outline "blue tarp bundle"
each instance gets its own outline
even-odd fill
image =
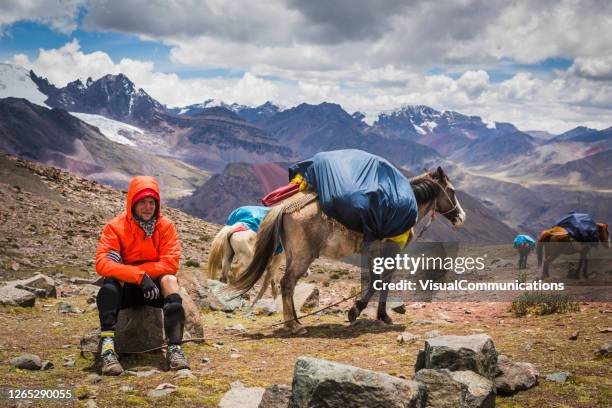
[[[226,222],[226,225],[232,225],[240,223],[249,229],[258,233],[260,224],[270,208],[259,206],[244,206],[235,209],[230,214]],[[274,254],[278,254],[282,252],[282,246],[279,244]]]
[[[267,213],[270,209],[270,208],[259,206],[245,206],[234,209],[230,214],[226,222],[226,225],[233,225],[237,223],[242,223],[249,229],[255,232],[259,232],[259,226],[261,222]]]
[[[515,237],[514,242],[514,248],[518,248],[519,246],[520,245],[525,243],[529,244],[530,247],[535,247],[536,243],[536,242],[531,236],[522,234],[520,234]]]
[[[387,161],[375,155],[359,150],[339,150],[318,153],[311,158],[296,164],[289,169],[290,180],[297,174],[301,174],[310,186],[318,193],[323,212],[348,228],[363,233],[365,243],[402,234],[415,225],[418,214],[417,203],[409,180]]]
[[[578,241],[585,242],[598,242],[599,240],[597,226],[593,218],[589,214],[583,213],[577,213],[572,211],[556,222],[555,226],[559,226],[567,230],[571,237]]]

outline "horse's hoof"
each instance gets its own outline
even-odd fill
[[[355,322],[359,315],[359,313],[358,309],[354,306],[348,311],[348,319],[350,323]]]
[[[387,315],[382,315],[384,316],[378,316],[378,318],[376,319],[380,320],[386,324],[391,325],[393,324],[393,322],[391,318]]]

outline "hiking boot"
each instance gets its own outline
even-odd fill
[[[122,374],[124,370],[119,362],[118,357],[114,350],[106,350],[101,354],[102,366],[102,375],[117,376]]]
[[[175,370],[188,369],[189,365],[180,345],[169,345],[168,350],[166,355],[166,359],[168,366],[169,370]]]

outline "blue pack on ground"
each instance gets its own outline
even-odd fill
[[[556,222],[555,226],[561,227],[567,230],[571,237],[580,242],[598,242],[599,238],[597,226],[593,218],[589,214],[583,213],[578,213],[572,211]]]
[[[535,247],[536,243],[536,242],[531,236],[523,234],[520,234],[515,237],[514,242],[514,248],[518,248],[521,244],[527,243],[531,248]]]
[[[233,225],[239,223],[244,224],[250,231],[258,232],[260,224],[263,219],[270,209],[271,208],[260,206],[244,206],[236,209],[231,212],[226,222],[226,225]],[[275,251],[275,255],[281,253],[283,249],[280,243]]]
[[[293,165],[289,170],[290,180],[297,174],[301,174],[309,185],[318,193],[320,203],[324,213],[350,229],[364,234],[364,241],[369,242],[398,235],[404,233],[416,224],[418,213],[417,203],[409,180],[386,160],[375,155],[359,150],[339,150],[319,153],[309,159]]]

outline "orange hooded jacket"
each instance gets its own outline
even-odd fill
[[[153,189],[159,195],[160,191],[156,180],[149,176],[135,176],[130,183],[127,195],[126,211],[113,219],[105,226],[99,241],[96,257],[96,270],[99,275],[112,278],[129,283],[140,284],[146,272],[153,280],[164,274],[174,274],[178,271],[180,252],[179,238],[173,223],[162,215],[158,206],[158,218],[153,235],[147,238],[145,233],[135,220],[132,213],[133,198],[141,191],[148,188]],[[117,263],[107,256],[110,250],[116,250],[121,256],[123,263]]]

